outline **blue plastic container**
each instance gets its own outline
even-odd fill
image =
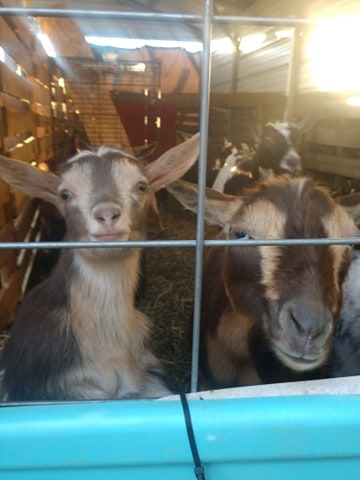
[[[5,406],[0,408],[0,479],[95,480],[185,480],[194,479],[193,464],[180,400],[168,401],[139,400],[135,401],[114,401],[22,406]],[[319,395],[312,396],[272,397],[212,400],[189,400],[194,430],[201,459],[203,463],[207,480],[285,480],[360,479],[360,395]]]

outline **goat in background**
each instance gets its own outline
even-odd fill
[[[262,180],[278,174],[300,175],[302,168],[301,158],[297,150],[299,139],[302,133],[306,129],[307,122],[300,122],[296,124],[275,122],[276,123],[267,123],[264,127],[254,130],[254,135],[256,148],[252,149],[245,144],[238,148],[230,142],[231,150],[223,166],[220,170],[212,186],[213,189],[222,192],[235,195],[240,194],[243,189],[249,187],[257,181]]]

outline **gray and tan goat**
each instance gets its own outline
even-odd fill
[[[342,297],[342,284],[351,260],[351,247],[346,245],[250,246],[242,245],[211,248],[204,265],[200,341],[200,354],[201,388],[220,388],[316,378],[329,375],[329,366],[334,331],[338,320]],[[332,198],[329,193],[306,178],[291,179],[278,177],[258,184],[240,196],[229,196],[207,188],[205,207],[205,217],[208,222],[223,227],[221,238],[247,240],[252,239],[341,238],[359,236],[352,218]],[[197,212],[197,186],[180,180],[166,187],[187,209]]]
[[[30,291],[23,300],[16,314],[10,337],[1,358],[2,380],[2,400],[17,401],[151,397],[166,395],[169,391],[161,379],[161,365],[149,346],[151,320],[134,307],[134,298],[139,270],[140,248],[101,248],[63,249],[59,260],[50,277]],[[165,184],[174,181],[184,174],[198,156],[199,135],[195,135],[189,140],[168,151],[157,160],[143,167],[138,161],[115,149],[102,147],[96,153],[82,152],[66,162],[59,176],[44,172],[20,161],[0,157],[0,175],[7,183],[33,197],[38,197],[54,204],[65,218],[67,232],[65,241],[133,241],[145,239],[148,207],[155,192]]]

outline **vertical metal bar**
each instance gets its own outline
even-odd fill
[[[239,51],[240,42],[237,40],[233,40],[234,50],[232,56],[232,61],[231,82],[231,93],[236,93],[237,91],[237,85],[238,79],[239,67],[240,49]]]
[[[291,122],[294,111],[295,97],[297,91],[298,85],[300,66],[302,42],[301,39],[301,30],[299,27],[295,27],[294,29],[291,47],[291,52],[290,63],[288,71],[287,83],[286,90],[286,102],[283,119],[286,122]]]
[[[200,327],[201,295],[202,287],[202,272],[204,243],[204,224],[206,176],[208,130],[210,79],[211,53],[212,19],[213,4],[212,0],[204,0],[203,31],[203,49],[201,61],[200,94],[201,101],[200,110],[200,153],[198,175],[198,207],[196,241],[195,274],[194,299],[193,330],[192,355],[191,382],[191,392],[197,391],[198,375],[199,353]]]

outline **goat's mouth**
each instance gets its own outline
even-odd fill
[[[295,352],[290,352],[285,350],[277,345],[274,345],[274,350],[276,355],[283,364],[292,370],[300,372],[313,370],[323,365],[325,361],[327,356],[325,352],[323,351],[316,354],[298,354]]]
[[[115,241],[126,241],[130,238],[129,237],[128,233],[125,231],[122,231],[118,232],[107,233],[95,234],[89,234],[89,237],[90,241],[106,242]]]

